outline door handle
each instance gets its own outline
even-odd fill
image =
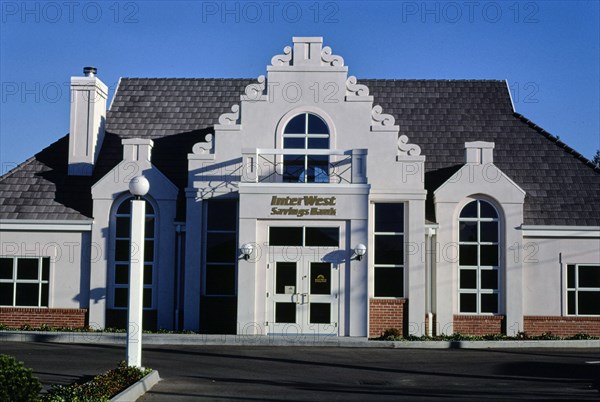
[[[310,294],[308,293],[303,293],[302,296],[302,304],[306,304],[310,303]]]
[[[295,302],[298,305],[304,304],[300,301],[300,298],[301,294],[297,293],[293,293],[295,294],[292,294],[292,303],[294,303]],[[295,301],[294,302],[294,297],[295,297]]]

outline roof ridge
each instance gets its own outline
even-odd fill
[[[32,162],[37,160],[37,155],[41,153],[45,150],[58,142],[62,140],[67,136],[70,134],[68,132],[67,134],[61,137],[55,141],[51,143],[32,156],[16,166],[4,174],[0,176],[0,181],[2,181],[6,179],[16,172],[21,170],[24,167]]]
[[[596,166],[592,161],[587,158],[582,154],[559,139],[558,136],[555,136],[544,129],[519,113],[513,112],[514,116],[516,117],[531,128],[532,128],[537,132],[553,142],[558,146],[571,155],[582,162],[596,172],[600,174],[600,166]]]
[[[228,81],[234,80],[238,81],[247,80],[256,80],[256,77],[240,77],[236,78],[230,77],[221,78],[217,77],[121,77],[121,79],[126,80],[178,80],[199,81],[214,80],[223,81],[230,80]]]
[[[0,176],[0,182],[8,178],[15,173],[19,171],[25,166],[36,160],[36,156],[34,155],[19,164],[5,173]]]

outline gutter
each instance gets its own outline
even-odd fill
[[[45,231],[76,232],[88,232],[92,230],[93,220],[46,220],[24,219],[0,219],[0,230],[5,231],[28,231],[41,232]]]

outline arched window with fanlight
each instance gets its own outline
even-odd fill
[[[114,255],[111,274],[112,282],[111,292],[112,308],[117,309],[127,309],[128,305],[129,275],[130,237],[131,207],[131,200],[134,198],[128,198],[121,202],[117,209],[115,214],[114,237]],[[144,242],[143,303],[144,309],[154,309],[154,286],[156,282],[155,275],[155,248],[156,218],[155,211],[151,203],[146,200],[145,238]]]
[[[469,314],[494,314],[499,313],[501,308],[500,287],[501,280],[499,240],[501,227],[498,213],[492,204],[483,200],[473,200],[465,205],[462,209],[459,216],[459,312]]]
[[[296,183],[300,182],[309,183],[329,183],[329,155],[310,154],[309,150],[325,150],[330,148],[330,134],[328,126],[322,118],[312,113],[301,113],[292,118],[285,127],[283,133],[283,145],[284,149],[296,150],[294,149],[302,150],[301,154],[285,154],[283,160],[284,165],[283,174],[283,181]]]

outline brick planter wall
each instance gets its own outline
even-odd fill
[[[81,328],[86,326],[87,309],[72,309],[50,308],[24,308],[0,307],[0,323],[9,327],[18,328],[24,325],[28,325],[35,328],[45,324],[52,327],[62,327]]]
[[[466,335],[477,335],[498,334],[502,334],[502,324],[505,316],[488,316],[454,315],[453,322],[454,330],[453,328],[454,333],[460,333]]]
[[[369,337],[372,338],[381,336],[386,329],[395,328],[404,333],[406,313],[405,312],[407,299],[370,299],[369,304]]]
[[[529,335],[540,335],[544,333],[551,332],[552,334],[565,337],[574,335],[578,333],[583,333],[595,336],[600,336],[600,317],[545,316],[524,316],[524,332]]]

